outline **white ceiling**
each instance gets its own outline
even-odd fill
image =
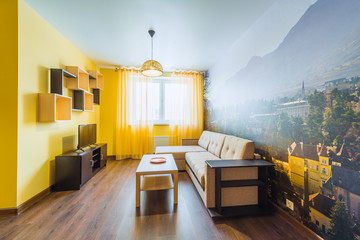
[[[25,0],[29,5],[88,57],[100,66],[112,66],[116,65],[139,66],[146,60],[150,58],[150,38],[147,32],[150,27],[156,31],[154,38],[154,59],[159,61],[163,66],[165,70],[180,69],[208,70],[222,54],[235,43],[238,38],[272,5],[275,0],[160,0],[35,0]]]

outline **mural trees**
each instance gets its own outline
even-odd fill
[[[357,122],[360,119],[351,107],[350,103],[354,101],[356,98],[352,95],[350,95],[348,91],[341,91],[336,88],[331,91],[331,99],[329,105],[326,109],[323,124],[324,136],[327,143],[340,147],[343,144],[342,140],[346,134],[348,130],[352,127],[352,124]]]
[[[277,130],[276,128],[277,135],[277,139],[281,139],[280,140],[277,145],[286,146],[285,151],[289,145],[293,142],[299,142],[299,141],[303,142],[306,136],[306,133],[303,119],[301,117],[295,116],[289,116],[286,112],[282,112],[279,116],[277,120]]]
[[[304,120],[300,117],[293,117],[292,120],[293,125],[292,132],[292,140],[295,141],[304,141],[306,136],[306,130],[304,124]]]
[[[307,123],[308,136],[308,140],[310,144],[316,144],[323,141],[322,129],[322,125],[324,120],[324,113],[326,105],[326,98],[324,93],[315,90],[314,92],[307,97],[308,101],[310,105],[309,113]]]
[[[333,208],[332,207],[331,216],[331,228],[329,232],[330,238],[330,239],[335,240],[351,240],[355,239],[355,237],[352,231],[352,229],[353,223],[352,225],[350,214],[345,202],[341,201],[337,201]]]

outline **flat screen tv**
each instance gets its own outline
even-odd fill
[[[79,125],[78,128],[78,144],[77,148],[80,149],[84,147],[96,144],[96,124],[87,124],[85,125]]]

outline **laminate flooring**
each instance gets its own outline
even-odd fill
[[[124,160],[122,161],[108,161],[107,166],[91,179],[78,191],[53,192],[49,195],[18,216],[0,216],[0,239],[33,239],[37,240],[70,239],[90,240],[95,239],[179,239],[183,240],[192,239],[273,239],[312,239],[311,235],[286,221],[281,215],[276,213],[270,216],[214,219],[210,217],[189,177],[186,172],[179,172],[179,194],[178,205],[173,206],[173,190],[167,190],[147,192],[141,192],[141,208],[135,209],[135,172],[140,160]]]

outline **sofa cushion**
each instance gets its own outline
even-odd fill
[[[223,147],[221,151],[221,156],[220,154],[221,159],[253,159],[254,157],[255,146],[253,141],[237,137],[231,136],[226,136],[225,139]]]
[[[188,152],[202,152],[207,150],[199,146],[158,146],[157,148],[156,146],[155,154],[173,154],[174,160],[184,160],[185,158],[185,153]]]
[[[211,134],[212,132],[207,131],[203,131],[202,134],[199,139],[198,144],[200,146],[207,150],[208,146],[210,142]]]
[[[218,133],[211,133],[210,144],[209,142],[208,151],[211,153],[217,156],[218,157],[220,157],[220,153],[223,146],[225,137],[226,135]]]
[[[205,177],[206,165],[205,161],[208,160],[221,160],[221,159],[209,152],[189,152],[185,154],[185,158],[188,165],[200,183],[204,188],[205,185]]]

